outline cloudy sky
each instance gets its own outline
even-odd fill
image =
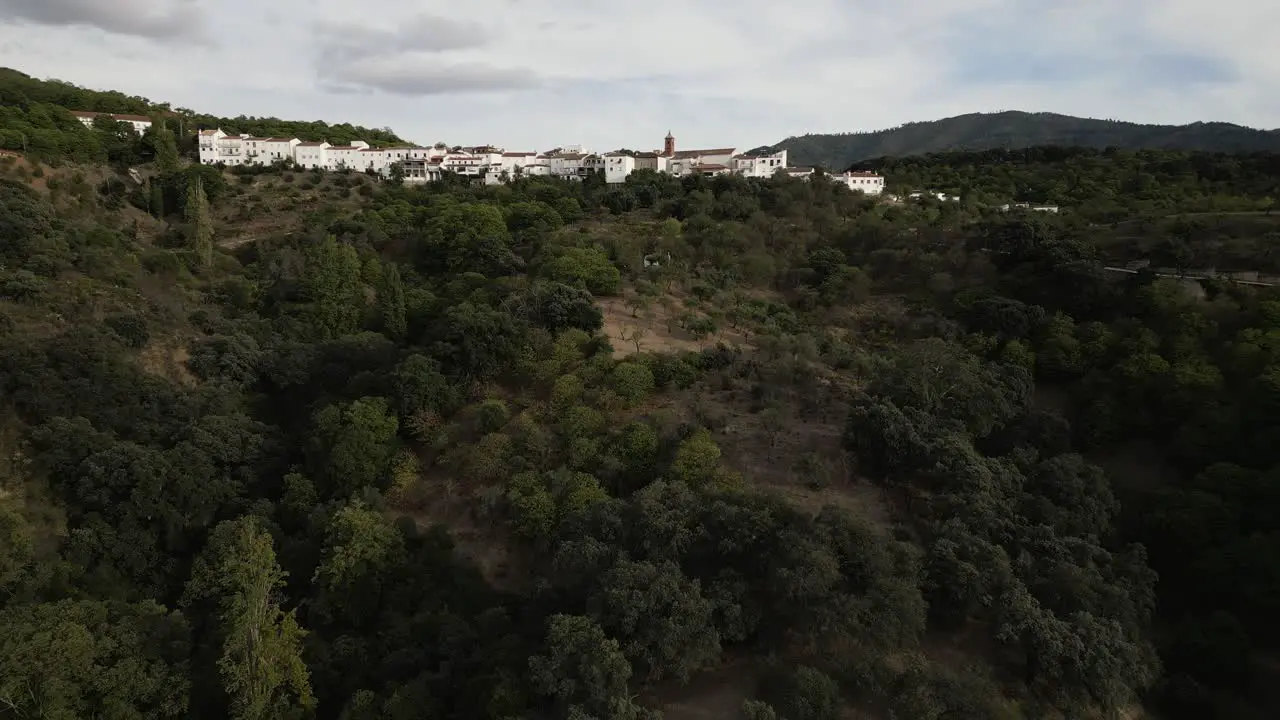
[[[1147,122],[1227,121],[1267,128],[1280,127],[1280,54],[1271,50],[1280,20],[1280,2],[1271,0],[598,0],[0,0],[0,65],[97,88],[111,88],[219,115],[251,114],[388,126],[414,142],[491,143],[526,150],[580,142],[598,150],[657,147],[669,128],[682,146],[754,147],[806,132],[870,130],[975,111],[1036,110]]]

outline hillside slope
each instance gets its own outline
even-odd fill
[[[80,110],[168,117],[180,137],[180,146],[192,153],[196,128],[220,127],[230,133],[293,137],[308,141],[328,140],[338,145],[360,139],[375,145],[398,145],[407,143],[390,129],[373,129],[347,123],[330,124],[322,121],[294,121],[268,117],[219,117],[119,92],[88,89],[61,80],[40,80],[14,69],[0,67],[0,150],[19,151],[47,162],[136,164],[150,159],[150,141],[144,139],[142,153],[132,152],[127,146],[136,142],[129,128],[99,130],[84,126],[67,111]]]
[[[894,128],[874,132],[837,134],[811,134],[788,138],[772,147],[789,150],[791,162],[797,165],[815,165],[833,169],[843,169],[854,163],[876,157],[914,155],[951,150],[978,150],[1053,145],[1098,148],[1110,147],[1231,152],[1280,151],[1280,131],[1267,131],[1226,123],[1195,123],[1181,126],[1151,125],[1076,117],[1056,114],[1010,111],[998,113],[973,113],[934,121],[910,123]]]

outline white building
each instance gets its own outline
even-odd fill
[[[442,170],[439,161],[422,158],[413,158],[402,161],[401,165],[404,171],[404,183],[409,184],[419,184],[439,180],[442,176]]]
[[[327,142],[300,142],[295,147],[295,162],[300,167],[308,169],[328,169],[328,151],[332,146]]]
[[[605,168],[605,178],[607,183],[614,184],[624,183],[629,175],[636,169],[636,158],[632,155],[620,152],[613,152],[604,154]]]
[[[644,152],[635,154],[635,170],[651,170],[657,172],[666,172],[668,164],[669,158],[663,154],[658,152]]]
[[[736,148],[717,148],[712,149],[677,151],[668,156],[667,172],[673,175],[682,176],[697,174],[709,175],[722,174],[729,171],[733,168]]]
[[[247,164],[270,165],[295,160],[294,148],[302,142],[295,138],[265,138],[247,137],[242,140]]]
[[[522,166],[519,170],[520,175],[524,177],[549,177],[551,174],[551,167],[549,161],[546,157],[540,155],[535,158],[534,162]]]
[[[101,116],[129,124],[137,134],[141,135],[153,125],[151,118],[139,115],[105,113],[86,111],[70,111],[81,123],[88,127],[93,127],[94,121]]]
[[[204,164],[222,164],[233,166],[246,164],[243,138],[238,135],[229,135],[220,129],[199,131],[198,140],[198,146],[200,162]]]
[[[479,177],[484,175],[490,164],[488,155],[476,155],[466,151],[450,152],[441,160],[443,170],[468,177]]]
[[[748,153],[736,156],[734,160],[734,170],[745,177],[770,178],[777,172],[787,167],[787,152],[786,149],[771,153]]]
[[[868,195],[880,195],[884,190],[885,178],[874,173],[849,171],[839,175],[831,175],[832,180],[845,186],[852,190],[860,191]]]
[[[535,152],[503,152],[499,160],[500,166],[500,170],[508,173],[513,177],[523,173],[519,172],[525,167],[537,163],[539,155]]]

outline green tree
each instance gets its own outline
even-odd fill
[[[508,483],[507,498],[514,514],[514,522],[518,532],[529,539],[546,541],[551,538],[557,522],[557,512],[555,500],[542,476],[536,472],[528,471],[513,475]]]
[[[356,250],[350,245],[339,242],[331,235],[307,249],[303,280],[303,285],[315,329],[322,338],[330,339],[351,333],[358,329],[364,306],[363,286],[361,280],[361,264]]]
[[[326,479],[329,496],[343,498],[366,487],[383,487],[389,478],[392,462],[398,449],[397,434],[399,423],[383,397],[365,397],[343,405],[329,405],[315,415],[312,456],[316,464],[316,475]]]
[[[614,368],[611,379],[614,390],[629,403],[635,405],[653,392],[655,385],[653,373],[646,365],[636,362],[621,362]]]
[[[378,290],[378,307],[383,329],[390,338],[397,339],[403,339],[407,330],[406,304],[403,284],[399,270],[395,263],[387,263],[383,269],[381,286]]]
[[[179,167],[179,155],[174,134],[162,121],[152,123],[152,142],[155,154],[155,163],[157,171],[163,175],[178,171]]]
[[[195,563],[182,601],[188,606],[213,605],[223,652],[217,664],[232,715],[236,720],[268,720],[296,717],[315,706],[308,669],[302,658],[302,642],[306,633],[298,624],[293,611],[285,612],[279,603],[287,574],[278,566],[271,537],[251,516],[219,524],[214,530],[208,546]]]
[[[181,616],[151,602],[129,605],[82,600],[64,600],[59,602],[12,606],[0,611],[0,717],[75,720],[82,718],[189,718],[188,701],[189,684],[187,669],[188,631]]]
[[[632,700],[627,687],[631,669],[616,640],[610,639],[594,620],[585,616],[555,615],[550,618],[544,651],[529,659],[530,682],[538,693],[553,700],[558,710],[558,716],[572,718],[607,718],[611,720],[636,720],[647,716]]]
[[[708,430],[700,428],[678,445],[672,468],[672,474],[676,479],[693,487],[704,485],[713,479],[719,467],[721,451]]]
[[[606,254],[596,248],[566,248],[546,265],[544,272],[549,279],[571,285],[580,284],[594,295],[609,296],[618,294],[620,286],[620,272],[612,263]]]
[[[685,681],[695,672],[716,662],[720,652],[720,639],[713,620],[714,605],[702,595],[699,581],[688,579],[674,563],[666,562],[658,564],[623,560],[601,577],[599,590],[588,603],[605,630],[618,639],[627,657],[645,668],[648,680],[653,681],[669,675]]]
[[[510,238],[506,223],[498,207],[490,203],[474,202],[449,204],[429,220],[419,254],[421,265],[431,269],[449,272],[471,271],[490,276],[502,275],[511,265],[513,260],[509,247]]]
[[[158,219],[163,219],[166,213],[164,199],[164,185],[156,179],[152,178],[147,180],[148,200],[148,209],[151,215]]]
[[[312,580],[326,591],[322,602],[323,608],[341,611],[345,617],[357,622],[377,619],[381,595],[388,589],[391,571],[401,562],[404,551],[404,542],[400,532],[384,514],[361,503],[354,503],[341,508],[330,521],[320,562]]]
[[[184,207],[184,214],[187,225],[189,243],[204,267],[211,267],[214,247],[214,231],[209,208],[209,202],[204,190],[202,175],[196,174],[189,179],[187,195]]]

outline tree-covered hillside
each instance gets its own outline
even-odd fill
[[[885,175],[890,190],[901,194],[916,190],[943,192],[978,205],[997,205],[1013,202],[1057,205],[1071,208],[1094,221],[1127,219],[1137,215],[1181,213],[1233,213],[1271,210],[1280,196],[1280,155],[1269,153],[1232,154],[1207,152],[1041,147],[1016,150],[959,151],[916,156],[878,158],[855,165]]]
[[[1010,183],[1069,188],[1084,169],[1153,241],[1170,221],[1154,198],[1202,193],[1255,203],[1280,174],[1274,158],[1143,155],[1165,170],[1186,161],[1200,181],[1161,170],[1135,184],[1127,154],[1044,156],[1014,175],[994,156],[959,164],[975,195],[954,203],[877,201],[822,179],[677,178],[640,171],[621,186],[533,177],[490,188],[452,177],[417,188],[350,173],[185,166],[165,142],[137,173],[0,156],[0,718],[487,719],[785,718],[789,720],[1138,717],[1259,720],[1276,716],[1280,547],[1280,289],[1104,272],[1104,255],[1129,248],[1117,229],[1069,205],[1059,216],[997,211],[979,197]],[[911,166],[919,179],[958,172],[945,156]],[[1187,251],[1201,252],[1199,234],[1177,236]],[[1265,255],[1264,236],[1235,249]]]
[[[1179,126],[1153,125],[1075,117],[1051,113],[1008,112],[974,113],[933,121],[911,123],[881,131],[838,134],[810,134],[788,138],[773,147],[788,150],[792,164],[819,166],[839,171],[856,163],[883,156],[906,156],[956,150],[1020,149],[1035,146],[1057,146],[1095,148],[1189,150],[1236,153],[1280,151],[1280,130],[1260,130],[1222,122],[1202,122]]]
[[[361,138],[374,145],[398,145],[406,142],[389,129],[369,129],[345,123],[332,125],[319,121],[293,121],[254,117],[220,118],[117,92],[91,90],[58,80],[37,80],[11,68],[0,68],[0,150],[20,152],[50,162],[120,162],[122,156],[133,152],[132,162],[150,159],[153,150],[149,139],[144,139],[139,148],[128,152],[118,149],[118,145],[136,142],[131,129],[111,122],[98,129],[87,128],[68,112],[75,110],[142,115],[167,120],[172,132],[178,133],[179,148],[193,148],[192,137],[197,129],[220,127],[230,133],[247,133],[259,136],[290,137],[313,141],[327,140],[337,145]]]

